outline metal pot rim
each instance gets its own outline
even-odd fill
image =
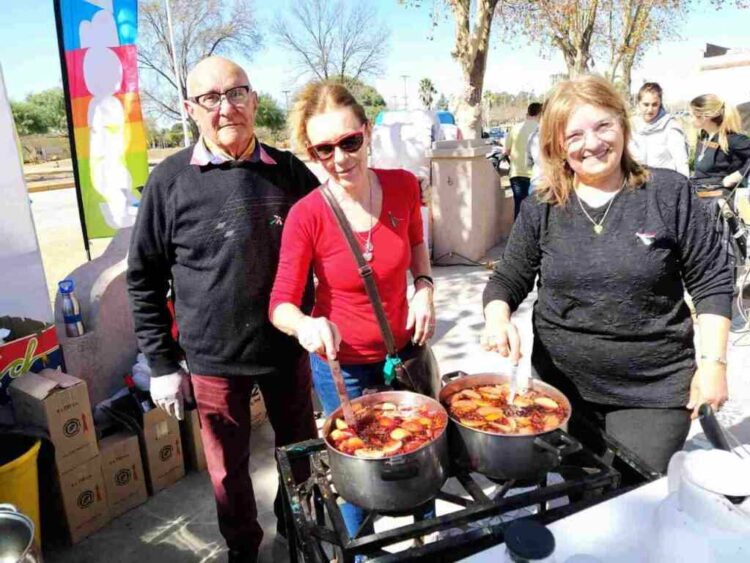
[[[564,400],[564,406],[566,406],[567,414],[557,427],[539,432],[525,434],[490,432],[477,428],[467,426],[458,421],[450,412],[447,408],[445,409],[450,420],[462,428],[490,436],[495,436],[507,438],[531,438],[548,434],[559,429],[567,423],[572,414],[572,407],[570,402],[564,394],[552,385],[538,379],[531,379],[531,389],[537,387],[546,392],[551,391],[553,395]],[[465,375],[452,381],[443,387],[439,393],[439,397],[441,405],[445,395],[444,391],[456,382],[472,382],[451,393],[457,392],[462,389],[485,383],[488,378],[492,380],[499,381],[503,383],[507,383],[511,376],[509,374],[493,373],[481,373]],[[482,379],[482,383],[472,383],[477,379]]]
[[[438,441],[445,433],[448,427],[448,422],[449,416],[447,411],[441,403],[431,397],[408,391],[399,391],[393,390],[367,394],[350,400],[352,404],[365,403],[372,403],[389,401],[398,403],[398,400],[391,397],[394,393],[402,397],[406,396],[418,402],[425,402],[436,407],[446,415],[446,423],[439,435],[427,441],[421,447],[406,453],[388,455],[378,458],[367,458],[345,453],[339,450],[329,441],[330,429],[333,422],[336,418],[342,417],[342,407],[340,406],[328,416],[322,428],[324,441],[328,449],[334,452],[338,455],[364,462],[382,462],[386,460],[393,460],[407,457],[417,453],[428,447]]]

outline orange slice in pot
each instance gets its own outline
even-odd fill
[[[544,397],[538,397],[534,399],[534,404],[542,407],[548,410],[554,410],[559,408],[559,404],[551,398],[542,396]]]
[[[354,433],[349,430],[335,429],[329,433],[329,437],[336,442],[349,438],[354,437]]]
[[[501,416],[503,415],[503,411],[501,408],[492,406],[482,407],[478,408],[476,412],[481,416],[487,417],[488,415],[492,415],[497,414]]]
[[[463,425],[472,428],[477,428],[485,425],[487,423],[484,421],[479,421],[468,419],[459,419],[459,422]]]
[[[360,438],[355,436],[347,439],[340,443],[340,448],[352,451],[365,447],[366,445],[364,441]]]
[[[397,440],[392,440],[394,441],[390,441],[383,446],[382,450],[385,455],[391,455],[395,453],[402,448],[403,444],[402,442]]]
[[[475,410],[479,407],[474,400],[468,399],[463,399],[452,402],[451,405],[455,410],[469,411]]]
[[[396,440],[403,440],[411,436],[413,434],[402,427],[398,427],[391,431],[390,435],[391,439]]]
[[[335,425],[337,429],[343,430],[348,428],[348,427],[347,423],[342,419],[338,418],[335,421]]]
[[[372,448],[361,448],[354,451],[354,455],[358,457],[370,459],[376,459],[384,457],[384,451]]]
[[[463,389],[463,390],[459,392],[459,394],[466,398],[473,399],[482,399],[482,396],[477,392],[471,389]]]
[[[402,428],[412,433],[417,433],[422,432],[424,428],[421,423],[413,419],[402,422],[401,427]]]

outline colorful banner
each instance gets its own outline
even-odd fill
[[[138,191],[145,183],[148,175],[147,146],[140,103],[137,66],[137,0],[56,0],[56,13],[71,136],[79,201],[84,231],[89,238],[112,237],[118,229],[133,225],[137,211]]]

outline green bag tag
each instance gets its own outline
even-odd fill
[[[388,385],[390,385],[394,379],[396,374],[396,367],[402,364],[401,359],[397,356],[393,356],[387,355],[383,370],[385,383]]]

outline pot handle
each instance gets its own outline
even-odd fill
[[[581,443],[570,435],[561,431],[560,429],[557,429],[547,435],[537,436],[533,442],[535,446],[547,452],[555,455],[559,461],[564,457],[574,453],[582,449]]]
[[[443,374],[441,378],[443,385],[447,385],[452,381],[461,377],[469,375],[463,371],[459,370],[457,371],[451,372]]]
[[[417,477],[419,473],[419,463],[417,459],[406,460],[402,458],[386,459],[381,470],[381,477],[383,481],[398,481],[410,479]]]

